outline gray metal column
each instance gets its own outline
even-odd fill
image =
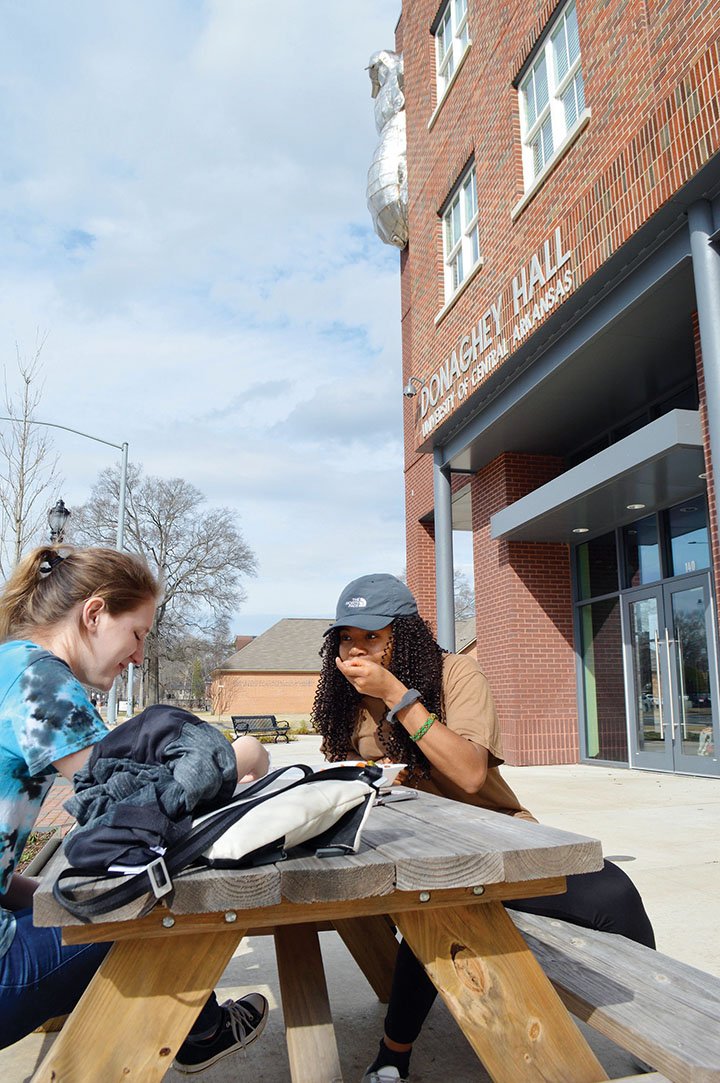
[[[710,454],[714,470],[720,468],[720,252],[710,239],[715,231],[712,206],[707,200],[700,200],[688,209],[688,220],[702,354],[709,436]]]
[[[442,465],[441,449],[434,448],[434,513],[436,574],[437,636],[440,646],[450,651],[455,651],[453,539],[452,538],[452,499],[450,471]]]

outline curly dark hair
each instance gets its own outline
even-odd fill
[[[322,735],[325,755],[328,760],[340,760],[350,747],[362,697],[338,670],[334,660],[339,654],[339,629],[333,629],[326,637],[320,652],[322,667],[310,718],[315,729]],[[443,649],[437,644],[429,624],[418,616],[401,616],[392,621],[392,650],[389,670],[409,688],[415,688],[420,692],[423,705],[443,721],[442,682]],[[430,765],[417,743],[413,742],[404,727],[398,724],[392,727],[391,735],[384,742],[388,756],[394,761],[408,764],[408,780],[429,775]]]

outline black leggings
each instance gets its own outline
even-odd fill
[[[505,905],[513,909],[568,921],[579,926],[619,934],[651,948],[655,947],[654,933],[638,891],[622,869],[606,861],[602,870],[592,873],[568,876],[566,893],[557,895],[508,901]],[[385,1021],[385,1033],[391,1040],[403,1044],[413,1043],[417,1038],[437,994],[436,987],[403,940],[399,946],[388,1009]]]

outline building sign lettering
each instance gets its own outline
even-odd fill
[[[572,270],[567,265],[571,259],[571,252],[563,250],[561,231],[558,226],[552,235],[544,241],[539,251],[513,277],[509,288],[500,291],[470,330],[461,336],[452,352],[422,387],[420,399],[420,416],[422,420],[422,437],[426,438],[454,409],[456,404],[468,396],[509,353],[508,338],[511,344],[510,349],[516,348],[532,330],[573,288]],[[512,319],[510,328],[503,327],[502,317],[504,296],[512,304]]]

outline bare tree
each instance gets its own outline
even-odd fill
[[[180,642],[192,635],[206,635],[222,617],[229,617],[246,597],[241,583],[242,577],[255,574],[256,560],[238,528],[235,515],[229,508],[204,508],[206,497],[183,478],[166,479],[143,475],[141,466],[132,463],[128,469],[125,539],[126,548],[143,556],[162,581],[163,593],[146,646],[147,703],[157,702],[161,695],[160,660],[170,657]],[[86,504],[73,512],[72,538],[84,544],[114,545],[119,497],[120,467],[114,466],[101,471]]]
[[[475,604],[474,589],[467,576],[462,570],[455,568],[454,573],[453,585],[454,595],[454,618],[456,622],[475,617]],[[407,583],[406,568],[397,576],[403,583]]]
[[[212,673],[234,650],[228,617],[222,613],[200,634],[179,636],[171,643],[166,645],[166,651],[160,659],[160,688],[164,699],[175,697],[186,700],[195,706],[207,700],[204,689],[209,685]],[[202,686],[202,694],[197,690]]]
[[[454,604],[455,620],[458,621],[471,618],[475,616],[475,604],[474,589],[467,576],[461,569],[455,569],[454,574]]]
[[[38,336],[32,358],[23,358],[16,343],[16,361],[20,379],[20,391],[14,394],[9,388],[6,367],[3,371],[3,403],[6,416],[0,424],[0,572],[6,577],[29,545],[41,543],[41,530],[47,532],[46,508],[50,502],[48,492],[59,488],[62,481],[57,469],[58,458],[47,430],[34,422],[35,411],[42,399],[43,387],[41,353],[47,336]]]

